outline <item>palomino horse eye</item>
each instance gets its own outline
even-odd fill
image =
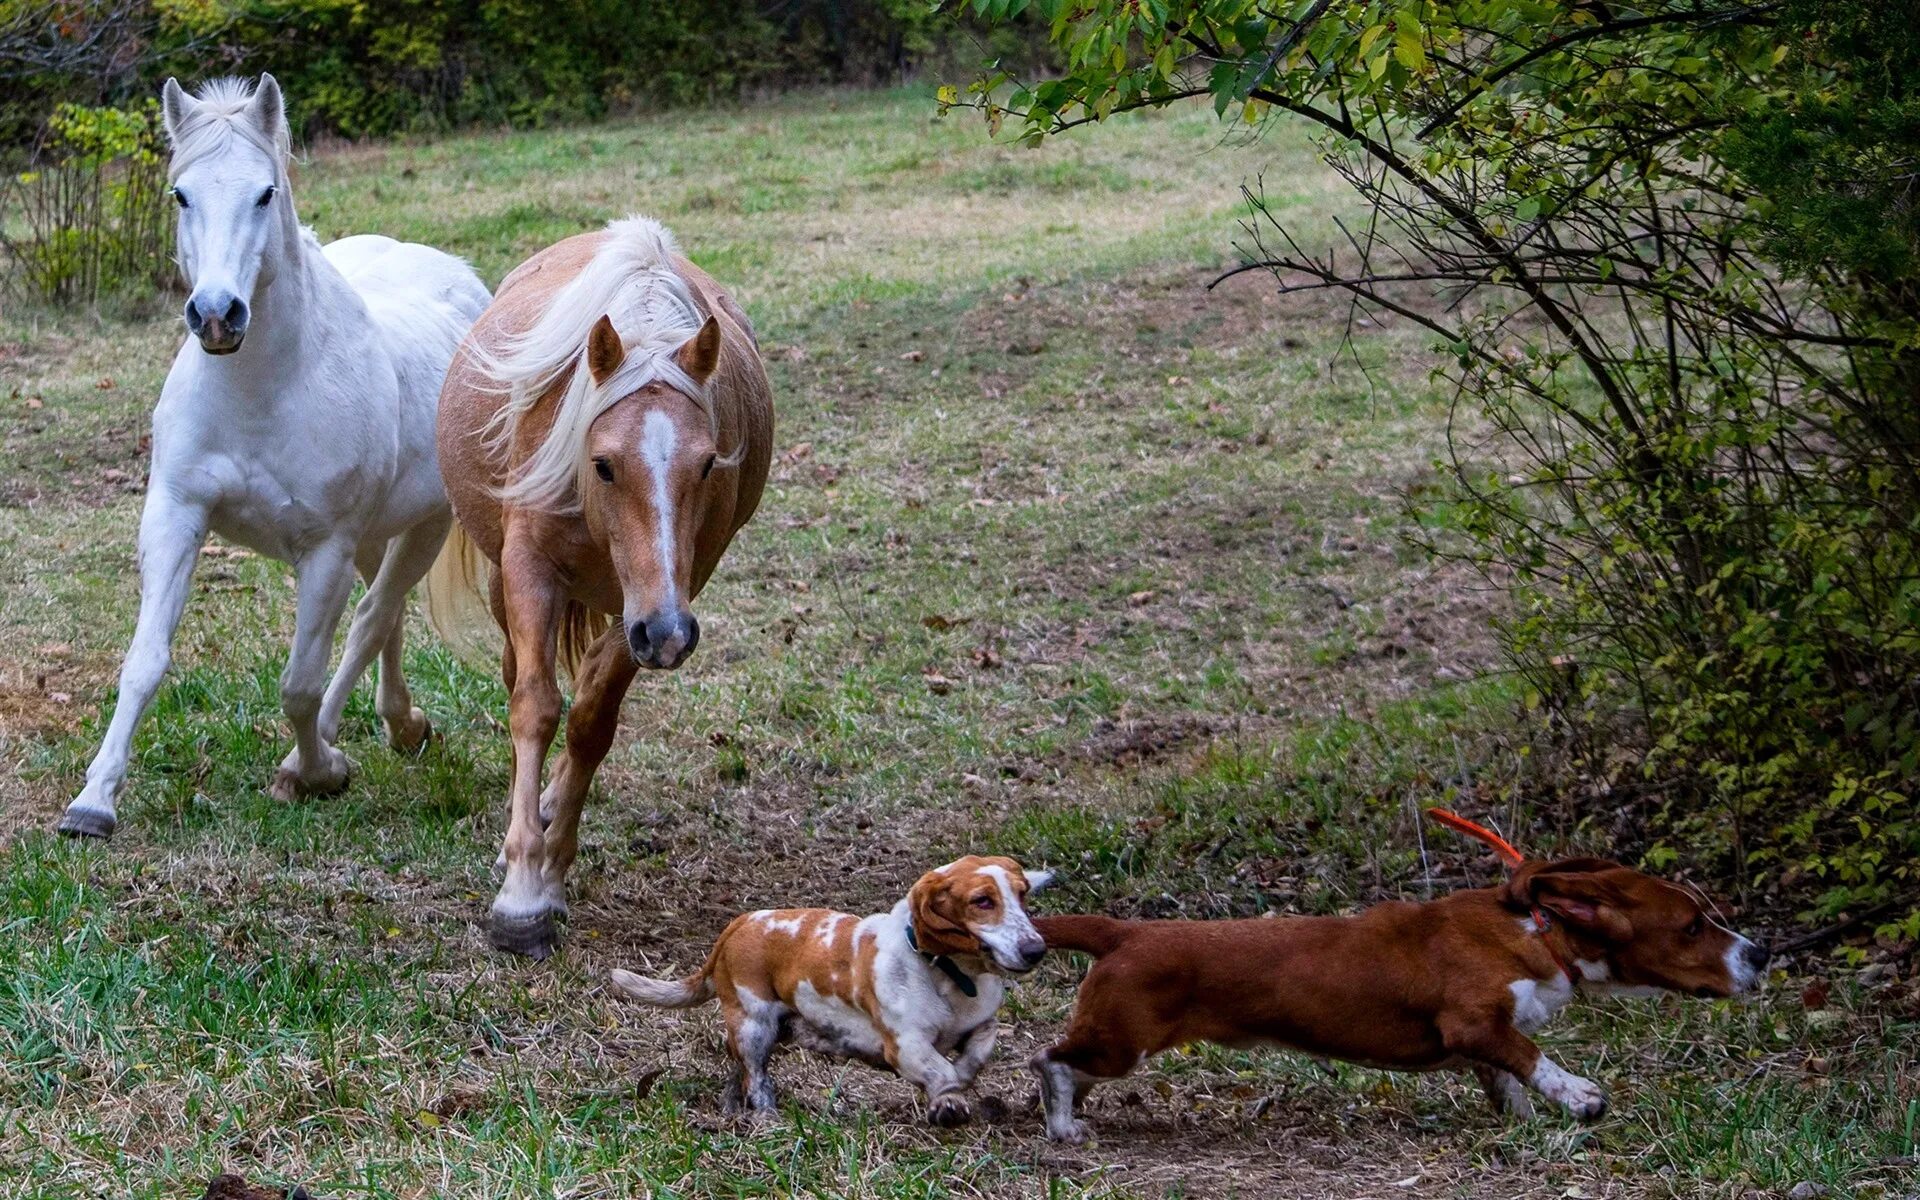
[[[277,189],[276,185],[269,185],[262,193],[256,203],[256,208],[264,208],[269,204],[276,193]]]
[[[181,190],[177,187],[169,188],[169,193],[180,209],[187,209],[189,205],[187,198]]]
[[[603,483],[613,483],[613,474],[611,466],[608,460],[604,458],[594,458],[593,463],[596,474]]]

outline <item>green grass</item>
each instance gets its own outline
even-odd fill
[[[1498,671],[1488,627],[1499,603],[1468,573],[1414,551],[1405,495],[1430,496],[1447,413],[1417,332],[1364,325],[1343,357],[1344,311],[1319,298],[1274,298],[1257,277],[1203,289],[1234,256],[1236,186],[1264,171],[1274,206],[1311,223],[1346,200],[1296,137],[1233,150],[1203,108],[1116,122],[1037,152],[987,145],[973,123],[935,121],[927,95],[802,98],[583,129],[353,148],[316,156],[296,173],[296,203],[324,237],[375,229],[466,254],[491,283],[544,243],[635,210],[661,216],[755,316],[777,392],[778,456],[766,499],[699,602],[703,649],[683,671],[637,685],[587,815],[565,949],[537,967],[494,956],[480,931],[502,824],[506,761],[500,684],[413,632],[409,677],[443,737],[417,759],[386,751],[364,693],[350,708],[342,742],[359,769],[343,794],[280,807],[262,789],[287,740],[275,688],[292,621],[286,568],[224,550],[203,560],[169,681],[143,729],[112,845],[70,846],[45,832],[80,783],[136,612],[132,552],[147,414],[179,334],[170,298],[96,315],[8,310],[0,330],[0,1196],[191,1196],[221,1167],[338,1196],[1735,1195],[1811,1180],[1860,1195],[1909,1193],[1920,1099],[1910,1067],[1916,1025],[1877,994],[1837,987],[1825,1010],[1803,1012],[1792,983],[1748,1004],[1591,1004],[1546,1037],[1555,1057],[1612,1089],[1615,1111],[1589,1130],[1550,1116],[1509,1128],[1484,1115],[1470,1085],[1207,1048],[1165,1058],[1094,1103],[1097,1145],[1068,1151],[1043,1141],[1022,1062],[1066,1017],[1076,965],[1057,962],[1019,989],[982,1091],[1006,1102],[1005,1119],[945,1134],[921,1126],[907,1086],[862,1068],[788,1055],[775,1069],[790,1104],[782,1121],[757,1129],[721,1117],[716,1016],[638,1012],[605,994],[606,970],[686,967],[734,912],[771,903],[883,908],[924,868],[974,849],[1065,867],[1067,883],[1042,906],[1190,916],[1335,911],[1428,886],[1410,815],[1424,804],[1500,792],[1518,760],[1515,689]],[[1436,889],[1485,880],[1458,848],[1430,842]]]

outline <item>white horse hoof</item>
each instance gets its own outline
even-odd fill
[[[115,814],[96,809],[73,806],[66,810],[57,827],[57,832],[66,837],[81,839],[105,839],[111,837],[117,827]]]

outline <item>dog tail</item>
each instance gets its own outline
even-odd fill
[[[649,979],[618,968],[611,971],[611,982],[619,989],[640,1002],[657,1007],[672,1008],[685,1008],[702,1004],[714,997],[715,989],[712,980],[713,955],[710,954],[706,963],[696,972],[677,980]]]
[[[1100,915],[1065,915],[1032,918],[1036,929],[1050,948],[1078,951],[1101,957],[1119,948],[1126,938],[1127,922]]]

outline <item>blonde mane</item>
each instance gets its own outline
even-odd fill
[[[508,397],[487,427],[490,444],[498,453],[539,399],[564,375],[568,376],[549,433],[498,495],[505,502],[561,513],[575,512],[587,470],[587,436],[593,421],[622,399],[655,382],[682,393],[706,412],[718,447],[718,421],[705,387],[682,369],[674,353],[697,334],[706,319],[687,284],[672,264],[678,248],[669,230],[652,219],[634,216],[608,224],[608,236],[582,271],[559,292],[536,323],[495,350],[473,346],[482,369]],[[591,328],[603,313],[610,318],[626,350],[625,362],[605,384],[596,384],[582,361]],[[715,465],[736,465],[745,444]]]
[[[275,123],[276,132],[270,137],[248,113],[255,96],[255,84],[249,80],[229,77],[207,81],[192,95],[197,104],[187,110],[180,126],[171,130],[173,152],[168,171],[169,182],[177,179],[182,172],[202,158],[225,152],[236,137],[265,154],[274,166],[277,185],[286,190],[291,153],[289,129],[284,117]]]

